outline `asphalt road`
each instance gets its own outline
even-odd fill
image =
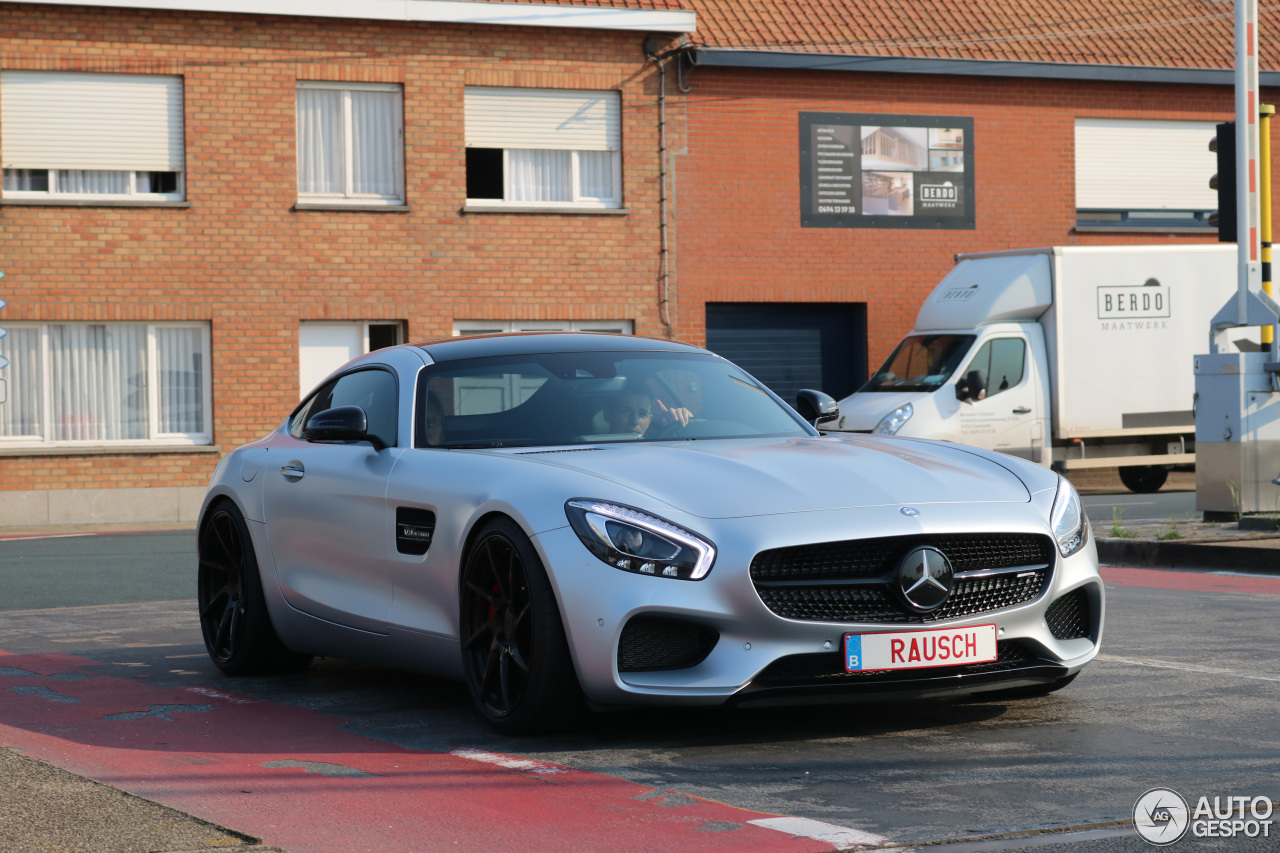
[[[1195,510],[1195,491],[1163,491],[1149,494],[1124,493],[1101,495],[1082,495],[1081,500],[1090,519],[1095,526],[1109,524],[1116,518],[1126,521],[1199,518],[1200,514]]]
[[[1102,656],[1066,691],[1032,700],[820,707],[728,712],[655,710],[594,716],[571,734],[514,740],[497,736],[479,722],[459,684],[334,660],[319,661],[297,676],[246,679],[222,677],[204,657],[190,603],[148,603],[132,598],[113,605],[0,613],[0,682],[0,737],[24,742],[33,755],[294,851],[365,849],[369,838],[414,836],[419,850],[486,848],[515,830],[527,849],[750,849],[751,816],[784,814],[903,846],[947,842],[946,853],[985,850],[1135,851],[1149,849],[1128,824],[1138,795],[1154,787],[1171,787],[1189,799],[1237,796],[1280,798],[1280,736],[1274,725],[1280,682],[1273,651],[1280,641],[1280,579],[1109,569],[1107,630]],[[0,589],[30,565],[59,581],[40,606],[85,602],[73,579],[96,575],[100,599],[147,589],[145,576],[169,598],[177,576],[194,574],[194,557],[161,535],[116,534],[43,546],[0,540]],[[1186,839],[1171,849],[1274,850],[1276,839]],[[108,720],[162,715],[165,708],[204,710],[152,720],[137,734],[148,746],[126,745]],[[429,821],[427,803],[449,803],[448,831],[431,824],[389,824],[370,802],[392,806],[396,821]],[[503,774],[460,777],[459,758],[505,761]],[[396,781],[372,800],[360,799],[366,776]],[[283,768],[294,787],[277,793],[263,768]],[[413,777],[395,777],[385,761],[419,763]],[[263,804],[253,813],[233,798],[253,791]],[[773,849],[830,849],[779,838]],[[486,818],[467,810],[485,804],[497,810]],[[310,793],[301,778],[327,786]],[[287,812],[309,825],[290,825]],[[597,811],[577,812],[599,799]]]
[[[96,534],[0,539],[0,611],[191,599],[196,596],[196,535],[194,531]]]

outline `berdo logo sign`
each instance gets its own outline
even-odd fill
[[[1167,287],[1154,278],[1149,278],[1142,286],[1098,286],[1097,291],[1098,318],[1104,320],[1126,320],[1170,318],[1170,295]]]

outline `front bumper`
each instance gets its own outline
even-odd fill
[[[921,625],[803,620],[779,616],[765,604],[748,574],[752,559],[759,551],[795,545],[897,535],[940,535],[959,532],[1047,534],[1048,496],[1040,494],[1029,503],[919,505],[919,518],[903,517],[896,506],[835,510],[733,519],[706,519],[667,515],[668,519],[708,537],[719,549],[709,576],[697,582],[638,575],[613,569],[589,554],[568,526],[534,537],[555,586],[575,667],[587,699],[597,707],[654,704],[700,705],[838,701],[952,695],[1054,683],[1076,673],[1097,654],[1103,630],[1104,594],[1093,541],[1065,560],[1054,549],[1049,578],[1039,596],[1019,605]],[[915,670],[845,673],[841,652],[844,634],[993,624],[997,626],[1000,660],[991,663]],[[691,626],[690,642],[709,647],[693,665],[643,670],[619,661],[625,629],[635,618]],[[1062,631],[1062,600],[1079,604],[1075,627]]]

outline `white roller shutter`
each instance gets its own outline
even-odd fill
[[[1076,183],[1076,208],[1082,209],[1161,210],[1167,209],[1211,210],[1217,207],[1216,193],[1207,186],[1216,169],[1216,159],[1207,146],[1215,131],[1213,122],[1078,118],[1075,123]]]
[[[467,147],[615,151],[620,150],[620,100],[617,92],[469,87],[465,91],[465,133]]]
[[[43,72],[5,72],[0,75],[0,124],[3,128],[0,157],[4,168],[164,171],[183,171],[183,79],[174,76]]]

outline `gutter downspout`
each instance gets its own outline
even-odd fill
[[[661,264],[659,276],[660,287],[659,316],[665,328],[665,335],[669,340],[675,336],[677,318],[673,321],[671,305],[672,291],[670,267],[668,168],[668,157],[666,103],[666,76],[664,60],[673,55],[677,56],[688,49],[688,45],[682,37],[675,48],[661,53],[657,53],[658,41],[655,37],[644,42],[645,57],[656,63],[660,75],[659,108],[660,205],[660,250]]]

